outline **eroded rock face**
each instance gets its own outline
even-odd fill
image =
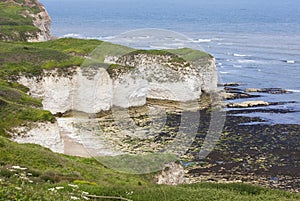
[[[18,82],[30,88],[30,94],[35,97],[43,99],[42,100],[44,110],[48,110],[53,114],[66,112],[71,110],[89,113],[97,113],[102,111],[111,109],[113,96],[112,91],[112,81],[105,69],[101,68],[93,70],[89,68],[89,76],[86,71],[78,67],[73,68],[69,68],[66,72],[61,73],[57,69],[48,71],[44,71],[44,73],[38,77],[31,77],[21,76]]]
[[[112,77],[115,83],[119,83],[121,80],[121,86],[118,88],[122,88],[131,80],[142,80],[143,84],[141,84],[145,89],[140,89],[139,91],[147,94],[147,98],[155,99],[179,101],[186,102],[186,101],[197,100],[203,91],[209,93],[217,90],[217,73],[214,59],[206,59],[206,62],[172,62],[172,55],[160,55],[138,54],[136,55],[126,55],[119,58],[109,59],[105,60],[108,62],[125,66],[136,67],[132,70],[129,70],[126,74],[114,75]]]
[[[28,42],[38,42],[47,41],[51,39],[51,34],[50,30],[51,24],[51,19],[48,13],[45,8],[41,3],[36,0],[34,2],[40,10],[40,11],[41,12],[37,13],[28,14],[32,17],[33,21],[33,25],[39,29],[40,31],[35,37],[29,38],[28,37]],[[31,0],[26,0],[26,2],[30,4]]]
[[[43,108],[53,113],[63,113],[70,110],[88,113],[96,113],[110,109],[114,106],[125,108],[144,105],[147,98],[155,99],[179,101],[183,102],[197,100],[199,99],[202,92],[210,93],[217,89],[217,73],[213,59],[203,66],[192,64],[188,66],[181,66],[175,63],[168,62],[169,58],[162,56],[156,56],[142,55],[136,58],[130,58],[134,61],[127,60],[123,63],[125,67],[130,63],[135,66],[121,73],[114,73],[100,67],[87,68],[73,67],[63,71],[57,69],[45,71],[39,77],[31,77],[21,76],[17,82],[28,87],[32,96],[43,99]]]

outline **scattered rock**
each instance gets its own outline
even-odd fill
[[[281,88],[248,88],[244,91],[247,92],[253,92],[262,93],[277,94],[281,94],[288,93],[290,92],[286,90]]]
[[[157,184],[176,185],[181,184],[185,182],[185,178],[184,169],[180,163],[178,162],[173,162],[168,164],[167,164],[162,172],[156,175],[155,178]]]
[[[229,82],[231,83],[226,83],[222,85],[224,86],[239,86],[242,84],[238,82]]]
[[[263,106],[267,106],[271,105],[267,102],[263,101],[244,101],[246,102],[241,102],[229,103],[226,105],[230,108],[242,108],[253,107]]]

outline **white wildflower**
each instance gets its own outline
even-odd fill
[[[53,192],[56,191],[55,188],[49,188],[48,190]]]
[[[27,170],[27,168],[23,167],[25,168],[23,168],[19,166],[12,166],[13,169],[20,170]]]
[[[68,184],[68,186],[75,188],[79,188],[79,186],[78,185]]]
[[[64,187],[55,187],[56,190],[60,190],[65,188]]]
[[[21,191],[23,189],[19,187],[15,187],[15,189]]]
[[[18,166],[12,166],[13,169],[20,169],[22,167]]]
[[[71,196],[71,200],[80,200],[80,198],[73,196]]]
[[[91,199],[85,196],[82,196],[82,198],[86,200],[90,200]]]

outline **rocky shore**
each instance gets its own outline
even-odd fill
[[[272,94],[276,100],[276,94],[292,93],[286,90],[278,88],[262,89],[248,89],[244,90],[240,89],[238,83],[225,84],[225,92],[227,93],[225,97],[229,109],[226,113],[226,119],[223,131],[218,144],[212,152],[204,159],[198,159],[197,152],[204,136],[200,134],[206,131],[209,125],[205,125],[199,130],[194,147],[190,149],[188,153],[194,157],[188,164],[186,171],[188,177],[187,182],[192,183],[203,181],[221,183],[229,183],[233,182],[250,183],[255,185],[259,185],[271,188],[282,189],[294,192],[300,192],[300,176],[299,172],[300,158],[299,150],[300,138],[299,134],[300,124],[272,124],[258,117],[247,117],[242,115],[258,112],[273,114],[291,113],[295,111],[288,108],[284,109],[278,109],[269,107],[273,105],[282,105],[294,102],[267,102],[262,100],[258,101],[243,101],[243,98],[256,98],[261,96],[259,94],[254,96],[250,93],[265,93]],[[206,123],[210,117],[210,112],[206,110],[201,110],[201,115]],[[233,100],[238,102],[229,102]]]
[[[77,135],[72,134],[73,142],[70,142],[67,135],[62,136],[66,141],[65,151],[72,156],[73,147],[68,147],[68,144],[80,144],[88,155],[96,157],[97,153],[117,155],[121,153],[129,154],[158,153],[167,148],[179,139],[181,143],[171,152],[181,155],[178,159],[185,168],[185,183],[195,183],[204,181],[223,183],[240,182],[296,192],[299,192],[300,181],[299,166],[300,162],[299,148],[300,138],[299,133],[300,125],[277,124],[273,125],[258,117],[248,117],[239,115],[258,111],[276,114],[294,112],[287,109],[272,109],[267,105],[256,107],[241,108],[237,106],[238,110],[230,110],[226,112],[225,122],[217,143],[213,150],[204,158],[199,158],[199,153],[212,123],[212,112],[216,106],[212,106],[211,97],[202,95],[201,102],[184,104],[174,101],[148,100],[146,106],[132,107],[128,109],[115,108],[109,111],[101,113],[95,116],[86,116],[84,122],[77,119],[83,115],[79,113],[64,113],[65,117],[69,116],[76,118],[72,125],[80,131]],[[94,140],[103,140],[99,150],[85,140],[93,139],[82,134],[86,133],[98,133]],[[185,122],[184,119],[190,117],[198,117],[197,121]],[[104,146],[108,141],[114,150]],[[193,138],[193,141],[187,140],[186,136]],[[190,133],[194,129],[197,133]]]

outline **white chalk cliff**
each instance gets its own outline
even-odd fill
[[[182,62],[180,63],[171,61],[171,56],[165,55],[136,54],[134,55],[123,56],[114,61],[110,61],[106,59],[106,62],[114,63],[125,67],[123,68],[110,68],[106,69],[101,67],[69,67],[63,74],[59,69],[49,70],[45,70],[39,77],[32,77],[20,76],[18,82],[28,87],[31,95],[42,99],[44,109],[54,113],[63,113],[70,110],[88,113],[96,113],[110,109],[114,106],[124,107],[141,106],[146,103],[146,98],[180,101],[185,102],[199,99],[202,92],[209,93],[217,89],[217,74],[214,58],[206,58],[206,62]]]

